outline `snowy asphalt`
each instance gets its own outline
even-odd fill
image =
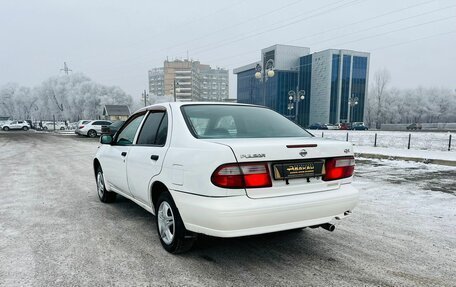
[[[160,245],[152,215],[133,203],[121,197],[113,204],[102,204],[97,198],[91,160],[98,144],[96,140],[72,136],[60,136],[29,132],[0,132],[0,286],[138,286],[408,286],[456,286],[456,168],[388,160],[358,160],[355,184],[361,191],[360,203],[351,217],[336,223],[337,227],[333,233],[320,229],[308,229],[234,239],[203,238],[190,253],[176,256],[166,253]]]

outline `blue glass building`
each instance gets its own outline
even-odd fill
[[[304,127],[316,122],[336,124],[342,122],[361,122],[364,118],[367,96],[369,57],[368,53],[347,50],[338,50],[332,49],[310,54],[309,48],[281,45],[276,45],[262,50],[262,60],[258,62],[235,69],[234,72],[237,76],[237,102],[264,105],[288,117]],[[264,77],[264,72],[261,80],[255,78],[255,67],[259,65],[264,67],[271,58],[274,62],[275,77]],[[296,102],[296,98],[290,101],[289,94],[291,90],[305,92],[305,98]],[[349,106],[349,97],[357,97],[357,103],[354,107]]]

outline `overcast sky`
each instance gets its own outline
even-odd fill
[[[37,85],[48,77],[61,74],[60,70],[65,60],[74,72],[82,72],[99,83],[119,86],[135,98],[139,98],[141,91],[147,88],[147,72],[149,68],[162,66],[165,59],[186,58],[188,53],[190,58],[212,66],[230,69],[230,96],[235,97],[236,77],[232,75],[231,69],[259,60],[261,49],[274,44],[287,44],[309,47],[312,52],[330,48],[359,50],[371,53],[370,75],[380,68],[387,68],[391,73],[393,85],[400,88],[413,88],[418,86],[456,88],[456,1],[403,0],[399,1],[353,0],[307,1],[285,0],[277,1],[217,1],[213,0],[189,1],[160,1],[42,0],[38,1],[0,0],[0,86],[10,81],[29,86]]]

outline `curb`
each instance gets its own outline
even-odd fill
[[[393,156],[387,155],[378,154],[360,153],[355,153],[356,158],[357,157],[369,158],[378,159],[401,160],[418,162],[428,164],[433,164],[449,166],[456,166],[456,161],[447,160],[435,159],[418,158],[414,157]]]

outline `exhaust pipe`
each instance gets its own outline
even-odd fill
[[[330,223],[326,223],[322,224],[318,227],[320,227],[327,230],[331,232],[335,230],[335,225],[334,225]]]

